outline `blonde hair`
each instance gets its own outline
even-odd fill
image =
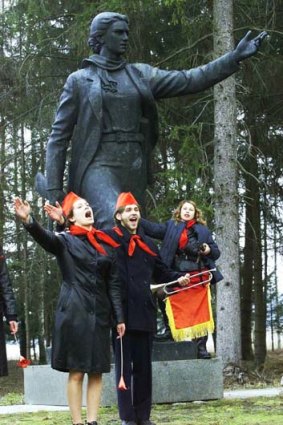
[[[174,211],[172,217],[172,219],[176,221],[176,222],[180,222],[182,221],[181,216],[181,210],[184,204],[187,203],[188,203],[194,206],[195,212],[194,218],[198,224],[199,223],[205,225],[207,224],[205,219],[202,216],[202,211],[198,208],[197,207],[195,202],[191,200],[182,200]]]

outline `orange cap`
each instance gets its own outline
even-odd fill
[[[133,205],[131,204],[139,205],[137,201],[134,197],[131,192],[123,192],[121,193],[120,193],[117,199],[115,210],[116,212],[119,208],[124,207],[127,205]]]
[[[75,202],[79,199],[81,199],[80,197],[73,192],[69,192],[65,197],[63,201],[62,202],[62,207],[65,217],[67,217],[72,209],[74,202]]]

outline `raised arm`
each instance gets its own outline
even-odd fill
[[[140,225],[141,225],[143,230],[146,235],[156,239],[163,240],[165,236],[167,228],[167,224],[165,223],[155,223],[150,221],[143,218],[141,218]]]
[[[222,81],[240,69],[239,64],[242,61],[256,54],[262,42],[267,35],[267,32],[261,32],[256,38],[251,38],[251,30],[240,41],[234,50],[229,52],[214,60],[204,65],[186,70],[176,71],[178,70],[165,70],[143,64],[134,64],[142,73],[145,79],[149,82],[153,95],[156,99],[180,96],[200,92],[205,90]]]
[[[41,245],[45,250],[57,256],[62,251],[63,245],[62,239],[58,237],[52,232],[45,229],[32,217],[31,212],[31,208],[28,202],[24,201],[19,198],[15,198],[14,203],[14,208],[16,216],[21,220],[24,225],[26,229],[31,235],[35,241]]]

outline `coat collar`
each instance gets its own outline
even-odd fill
[[[90,66],[90,65],[94,65],[102,69],[110,71],[116,71],[125,68],[127,62],[123,59],[117,61],[109,59],[101,55],[95,54],[87,58],[82,61],[82,68],[86,68]]]

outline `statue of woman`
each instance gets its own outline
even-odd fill
[[[50,137],[47,144],[46,171],[48,196],[50,201],[62,200],[63,181],[68,147],[71,141],[67,191],[73,191],[87,200],[96,212],[96,227],[104,227],[112,224],[112,214],[118,194],[122,192],[132,192],[141,206],[144,202],[144,196],[150,173],[150,157],[158,137],[158,121],[156,103],[158,99],[185,95],[202,91],[225,79],[239,69],[239,62],[255,54],[266,35],[264,31],[252,40],[249,31],[234,50],[203,66],[183,71],[163,70],[143,63],[129,64],[123,58],[128,43],[129,29],[127,16],[110,12],[105,12],[97,15],[92,21],[88,43],[94,54],[83,61],[82,68],[69,76],[63,90]]]

